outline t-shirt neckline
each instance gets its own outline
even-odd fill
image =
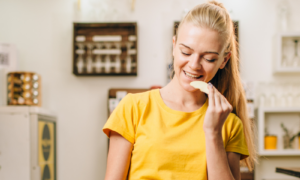
[[[176,110],[173,109],[167,106],[164,102],[160,94],[160,90],[158,89],[157,89],[153,91],[153,93],[156,99],[158,104],[165,110],[169,112],[174,114],[185,115],[191,115],[198,114],[196,115],[203,114],[207,111],[206,110],[208,105],[208,97],[206,100],[202,107],[201,107],[198,109],[192,112],[187,112]]]

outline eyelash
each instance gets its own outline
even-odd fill
[[[213,62],[217,59],[213,59],[211,60],[203,58],[209,62]],[[182,53],[183,55],[188,56],[191,54],[187,54],[183,52]]]

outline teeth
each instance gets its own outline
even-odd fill
[[[195,76],[187,72],[185,72],[185,74],[193,78],[197,78],[201,76]]]

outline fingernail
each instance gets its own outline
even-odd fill
[[[213,86],[211,82],[208,83],[212,89]]]

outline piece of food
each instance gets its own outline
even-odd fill
[[[200,81],[194,81],[189,84],[195,88],[199,89],[203,92],[207,94],[209,94],[208,85],[206,82]]]

